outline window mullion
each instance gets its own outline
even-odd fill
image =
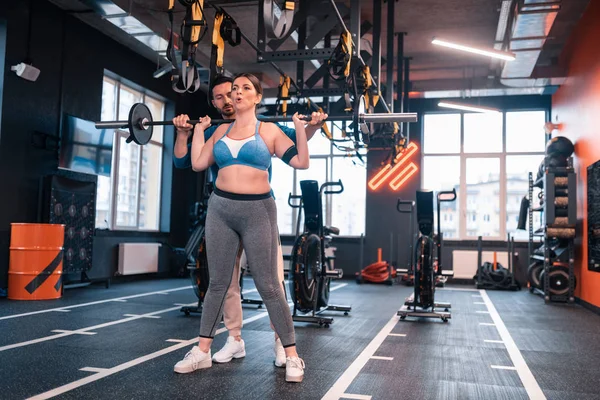
[[[145,146],[139,146],[140,151],[138,153],[137,176],[137,184],[136,207],[136,230],[140,230],[140,214],[141,192],[141,188],[142,184],[141,180],[142,174],[142,165],[143,153],[145,150]]]

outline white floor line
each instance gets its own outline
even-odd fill
[[[479,325],[484,326],[495,326],[495,324],[493,323],[479,323]]]
[[[63,330],[57,329],[59,330],[53,330],[50,332],[59,333],[67,333],[83,335],[95,335],[98,333],[94,332],[90,332],[86,331],[85,332],[81,331]]]
[[[186,340],[180,339],[167,339],[166,342],[179,343],[186,342]]]
[[[27,341],[4,346],[0,347],[0,352],[43,342],[53,340],[72,335],[79,334],[85,334],[86,332],[93,331],[106,327],[124,323],[155,315],[169,312],[180,309],[180,307],[173,307],[133,317],[129,317],[93,326],[72,331],[64,331],[61,333]],[[190,303],[189,306],[192,306],[198,303]]]
[[[476,311],[476,313],[483,314],[490,314],[490,312],[488,311]]]
[[[478,291],[477,289],[463,288],[443,287],[445,288],[436,288],[436,291],[440,290],[447,291],[465,291],[469,292]]]
[[[389,336],[404,337],[407,335],[405,334],[399,334],[391,333],[387,335]]]
[[[122,302],[130,299],[149,296],[161,293],[178,291],[185,290],[194,290],[190,285],[186,285],[188,286],[152,292],[144,293],[122,297],[102,300],[74,305],[42,310],[19,314],[4,316],[0,317],[0,320],[2,320],[23,317],[27,316],[40,314],[50,312],[67,312],[71,309],[106,303],[111,302]]]
[[[70,391],[132,367],[161,356],[167,354],[198,342],[198,337],[185,341],[181,341],[177,344],[147,355],[135,359],[87,377],[37,395],[26,400],[37,400],[48,399]],[[243,320],[243,323],[246,324],[268,316],[266,311]],[[349,285],[344,283],[330,287],[330,292]],[[215,336],[227,331],[226,328],[221,328],[216,331]],[[167,341],[174,341],[178,339],[170,339]],[[395,319],[397,323],[398,318]],[[192,303],[192,305],[197,303]]]
[[[484,342],[489,343],[505,343],[501,340],[484,340]]]
[[[516,369],[521,380],[530,398],[537,400],[545,400],[546,398],[532,373],[526,363],[522,355],[497,311],[490,299],[485,290],[481,290],[480,292],[490,312],[491,317],[495,324],[500,336],[504,342],[513,364]]]
[[[29,398],[28,400],[37,400],[48,399],[70,391],[115,374],[122,371],[164,355],[171,353],[180,349],[198,342],[198,337],[188,340],[168,339],[169,342],[180,342],[177,344],[157,351],[105,370],[89,376],[48,391]],[[245,324],[267,317],[269,314],[265,311],[241,321]],[[348,285],[347,283],[342,283],[331,287],[330,292],[344,287]],[[225,327],[216,330],[215,336],[228,331]],[[397,323],[398,318],[395,319]]]
[[[198,337],[194,338],[163,349],[158,351],[138,358],[78,380],[29,398],[28,400],[37,400],[48,399],[70,391],[93,382],[97,381],[106,377],[164,355],[194,344],[198,341]],[[265,312],[243,320],[244,324],[263,318],[269,315]],[[216,335],[226,332],[226,328],[222,328],[216,331]]]
[[[513,366],[506,366],[494,365],[489,366],[493,369],[508,370],[517,370],[517,368]]]
[[[365,400],[371,400],[373,396],[354,394],[344,393],[341,398],[342,399]]]
[[[382,329],[340,377],[324,396],[323,396],[321,400],[337,400],[344,397],[344,393],[349,386],[376,351],[395,326],[399,320],[399,316],[394,313],[393,317],[390,319]]]
[[[393,360],[393,357],[376,356],[371,356],[370,359],[379,360],[384,360],[389,361]]]
[[[81,368],[80,371],[88,372],[92,372],[96,373],[106,371],[104,370],[108,370],[105,368],[87,367],[83,367],[85,368]]]
[[[154,316],[139,314],[123,314],[123,316],[128,317],[134,317],[145,318],[158,319],[162,317],[158,316]]]

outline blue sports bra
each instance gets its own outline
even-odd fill
[[[263,170],[267,170],[271,164],[271,154],[266,144],[260,136],[259,131],[260,121],[257,121],[255,134],[247,138],[239,140],[229,138],[228,134],[235,122],[230,125],[226,132],[214,145],[213,150],[213,154],[215,161],[219,168],[224,168],[231,165],[243,165]]]

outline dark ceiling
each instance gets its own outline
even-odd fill
[[[404,57],[410,57],[410,78],[413,97],[449,97],[553,92],[566,75],[559,64],[559,57],[572,31],[590,0],[395,0],[393,32],[404,32]],[[95,13],[76,14],[79,18],[103,31],[136,51],[157,62],[157,69],[166,64],[164,53],[157,53],[108,21],[98,7],[111,2],[105,0],[50,0],[62,8],[70,10],[95,10]],[[243,40],[240,46],[233,48],[225,45],[224,67],[229,73],[248,72],[259,74],[266,87],[276,87],[279,81],[279,74],[269,63],[257,63],[257,52]],[[113,0],[114,4],[167,40],[169,34],[168,0]],[[211,29],[215,13],[211,5],[222,7],[233,17],[245,35],[256,45],[259,14],[258,1],[206,0],[204,10]],[[482,48],[514,51],[518,58],[508,69],[505,62],[435,46],[430,42],[434,36]],[[387,1],[381,0],[381,21],[374,21],[374,0],[360,1],[361,19],[381,28],[381,55],[387,59]],[[325,0],[309,0],[310,8],[321,15],[307,19],[308,34],[334,12],[330,2]],[[200,66],[208,68],[211,51],[211,30],[198,45],[196,61]],[[296,78],[296,62],[277,61],[276,64],[292,78]],[[184,7],[175,0],[175,32],[179,32],[179,25],[184,15]],[[373,43],[373,28],[361,40],[363,50]],[[317,68],[317,62],[305,61],[305,79]],[[297,49],[297,42],[290,36],[280,49]],[[337,42],[341,28],[338,23],[332,31],[332,41]],[[381,74],[384,84],[388,62],[383,64]],[[350,8],[350,0],[336,2],[341,6]],[[397,67],[395,53],[392,64]],[[344,21],[350,27],[349,16]]]

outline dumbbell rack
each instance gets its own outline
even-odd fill
[[[542,290],[532,287],[532,292],[543,296],[545,303],[554,302],[573,302],[575,285],[574,264],[574,245],[576,218],[576,176],[572,164],[572,158],[569,158],[567,167],[545,167],[543,178],[543,187],[544,201],[543,206],[533,209],[533,188],[537,182],[533,182],[532,173],[529,173],[529,188],[528,192],[529,208],[528,214],[529,230],[529,259],[543,261],[543,273]],[[552,293],[550,285],[550,274],[555,261],[565,254],[567,255],[568,281],[568,287],[565,293],[561,294]],[[551,255],[551,246],[550,239],[557,238],[566,240],[566,249],[554,259]],[[533,254],[533,242],[535,236],[543,236],[544,256]],[[533,212],[542,212],[542,224],[543,230],[534,232],[533,221]]]

